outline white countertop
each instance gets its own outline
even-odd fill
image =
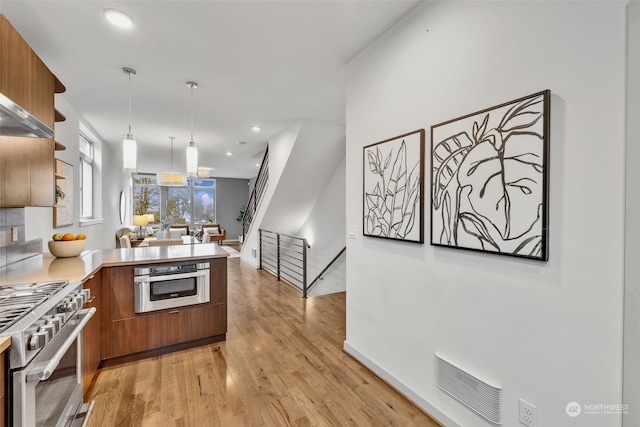
[[[103,267],[156,263],[203,258],[212,258],[227,257],[228,253],[215,243],[197,244],[171,246],[165,246],[124,249],[92,250],[83,252],[80,257],[56,258],[48,253],[30,258],[19,263],[8,266],[7,271],[0,276],[0,286],[22,283],[28,283],[61,280],[68,280],[72,282],[81,282]]]

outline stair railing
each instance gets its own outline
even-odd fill
[[[305,298],[307,293],[307,250],[310,246],[305,238],[285,234],[263,229],[259,229],[259,236],[260,258],[259,268],[264,269],[275,275],[279,281],[282,279],[302,290]]]
[[[346,245],[329,263],[316,277],[311,283],[307,286],[306,291],[303,292],[303,297],[306,298],[309,291],[322,277],[336,261],[340,258],[342,254],[346,252]]]
[[[244,213],[241,219],[242,223],[242,235],[243,243],[251,223],[268,182],[268,172],[269,164],[268,147],[267,147],[258,173],[254,187],[251,193]]]

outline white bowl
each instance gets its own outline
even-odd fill
[[[85,240],[73,240],[69,241],[49,241],[48,245],[50,253],[56,257],[62,258],[78,256],[84,249],[85,244]]]

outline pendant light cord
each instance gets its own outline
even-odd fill
[[[194,123],[193,125],[194,120],[193,118],[194,116],[193,111],[194,113],[193,102],[193,94],[194,86],[192,83],[191,88],[191,135],[190,144],[193,145],[193,133]]]
[[[131,115],[132,107],[131,109],[132,104],[131,87],[131,77],[132,75],[136,75],[136,70],[128,67],[123,67],[122,71],[128,75],[128,132],[128,137],[131,137],[131,119],[132,113]]]
[[[128,133],[130,136],[131,132],[131,104],[132,106],[131,99],[131,74],[129,71],[128,76],[129,81],[128,98],[128,118],[129,124],[128,129],[129,129]]]
[[[173,171],[173,145],[175,137],[169,137],[171,141],[171,154],[170,161],[171,165],[170,167],[172,173]]]

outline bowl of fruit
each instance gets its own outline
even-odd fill
[[[70,233],[56,233],[48,243],[50,253],[56,257],[61,258],[65,258],[78,256],[84,250],[86,235],[82,234],[74,235]]]

